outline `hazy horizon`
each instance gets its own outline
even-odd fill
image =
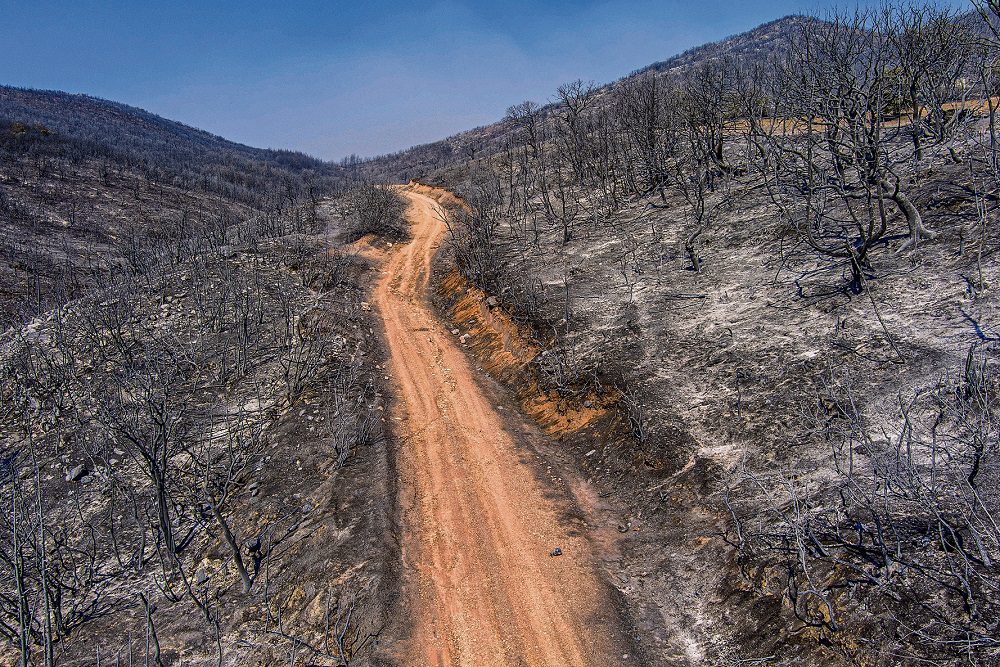
[[[546,102],[559,84],[579,78],[603,83],[706,42],[715,41],[789,14],[820,12],[831,4],[812,0],[754,1],[727,7],[725,16],[716,16],[718,5],[669,1],[550,2],[541,7],[519,0],[497,8],[493,3],[445,1],[423,6],[399,2],[354,4],[313,0],[277,7],[264,2],[222,3],[207,8],[193,2],[177,2],[164,9],[150,2],[56,2],[41,0],[7,10],[7,19],[17,27],[0,46],[0,82],[10,85],[82,93],[120,102],[253,146],[298,150],[326,159],[383,154],[434,140],[499,119],[507,107],[525,99]]]

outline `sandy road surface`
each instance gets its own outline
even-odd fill
[[[437,203],[425,194],[403,190],[410,203],[412,242],[397,247],[387,259],[374,302],[384,322],[398,394],[395,416],[401,438],[399,463],[404,533],[403,555],[411,615],[411,639],[403,665],[534,666],[614,665],[622,662],[622,654],[611,655],[608,606],[593,567],[588,542],[561,527],[555,501],[548,499],[528,466],[522,463],[498,413],[477,385],[465,355],[427,303],[431,259],[446,232]],[[549,556],[559,546],[564,555]]]

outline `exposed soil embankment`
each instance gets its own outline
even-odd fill
[[[485,293],[469,284],[457,271],[452,271],[437,286],[437,293],[443,302],[448,319],[458,327],[459,334],[486,370],[514,390],[522,411],[545,430],[549,436],[561,437],[604,421],[615,421],[617,417],[617,392],[607,389],[602,392],[592,389],[582,391],[580,396],[566,397],[555,390],[544,388],[532,368],[531,363],[543,349],[527,328],[519,325]]]
[[[544,429],[547,435],[560,437],[603,422],[606,426],[618,421],[618,392],[612,389],[583,388],[571,397],[544,386],[530,364],[543,350],[543,346],[529,327],[519,324],[503,309],[498,301],[473,285],[456,270],[450,267],[433,284],[434,299],[447,320],[457,328],[452,330],[462,345],[469,348],[486,371],[513,391],[523,413]],[[465,199],[449,190],[411,180],[407,186],[408,190],[433,198],[444,210],[468,208]]]

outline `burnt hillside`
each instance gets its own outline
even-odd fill
[[[489,125],[469,130],[441,140],[372,159],[353,167],[378,178],[400,182],[429,177],[437,171],[451,166],[465,164],[477,158],[487,157],[501,151],[516,125],[508,118]],[[610,98],[605,95],[640,78],[647,73],[653,72],[663,77],[674,77],[699,64],[720,57],[751,57],[774,54],[799,25],[819,19],[795,15],[781,18],[740,34],[694,48],[665,60],[641,68],[614,82],[595,86],[597,108],[610,106]],[[552,102],[538,105],[538,114],[544,119],[558,113],[563,104],[556,94]]]
[[[392,474],[385,426],[382,351],[366,301],[372,262],[340,241],[379,231],[400,239],[402,206],[389,189],[350,186],[335,167],[297,153],[252,149],[130,107],[78,95],[2,88],[0,103],[0,506],[0,664],[73,665],[105,661],[153,664],[290,664],[367,664],[377,648],[395,589],[396,562],[386,544],[393,515]]]
[[[253,218],[272,228],[283,220],[314,219],[320,197],[341,192],[346,181],[337,167],[298,153],[250,148],[131,107],[81,95],[0,87],[0,284],[0,330],[83,293],[96,280],[104,280],[127,265],[142,265],[182,255],[195,236],[208,234],[221,243]]]
[[[297,152],[252,148],[130,106],[89,96],[0,86],[0,124],[11,126],[15,124],[40,129],[56,141],[42,142],[37,134],[25,131],[20,138],[20,149],[38,156],[63,157],[73,161],[102,160],[136,170],[151,180],[191,190],[200,189],[232,200],[259,204],[268,196],[280,196],[310,188],[330,188],[338,174],[338,168],[328,163]],[[17,150],[8,134],[6,149]]]
[[[610,86],[564,85],[549,106],[518,105],[504,123],[452,139],[450,157],[425,147],[411,154],[433,184],[450,186],[465,198],[442,267],[442,304],[455,314],[456,284],[470,284],[535,338],[511,389],[538,387],[568,415],[607,400],[618,404],[615,416],[593,432],[567,435],[562,444],[600,498],[616,498],[620,514],[618,560],[606,565],[662,664],[994,665],[1000,641],[997,630],[1000,487],[997,404],[998,157],[997,33],[976,17],[928,7],[898,6],[813,20],[792,17],[640,71]],[[453,320],[461,335],[477,335],[495,320],[488,303]]]

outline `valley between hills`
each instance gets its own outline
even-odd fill
[[[253,148],[127,105],[83,95],[0,86],[0,666],[184,665],[324,667],[825,665],[1000,665],[1000,388],[997,213],[1000,209],[1000,4],[979,1],[965,8],[907,4],[780,19],[637,70],[610,84],[573,80],[544,101],[513,104],[499,121],[393,154],[330,162],[292,151]]]

